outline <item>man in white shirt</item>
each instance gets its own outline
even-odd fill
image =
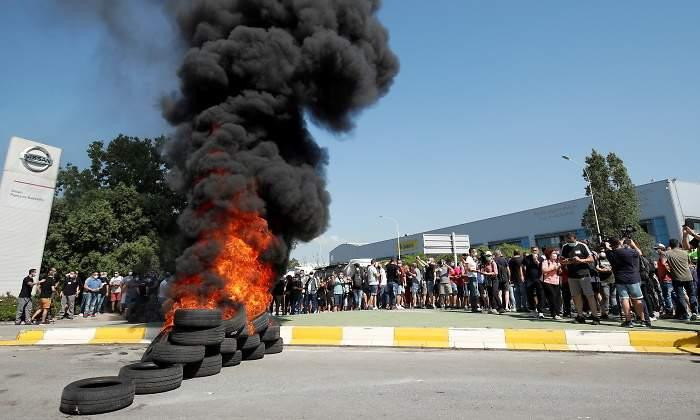
[[[471,308],[471,312],[478,313],[478,302],[479,298],[478,281],[477,264],[476,260],[477,256],[477,250],[471,247],[469,255],[462,255],[463,266],[466,271],[467,283],[467,287],[469,295],[469,300]]]
[[[109,284],[112,313],[114,313],[118,311],[121,312],[121,307],[120,303],[121,301],[122,287],[123,279],[119,272],[115,271],[114,276],[110,279]]]
[[[378,293],[381,306],[386,308],[387,302],[388,295],[386,290],[387,286],[387,277],[385,268],[381,264],[377,263],[378,267],[379,275],[379,293]]]
[[[377,310],[376,300],[379,282],[380,273],[377,268],[378,263],[374,260],[372,260],[369,267],[367,272],[368,278],[368,283],[370,290],[370,294],[369,307],[373,310]]]

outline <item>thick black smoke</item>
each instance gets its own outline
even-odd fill
[[[269,228],[280,240],[265,254],[269,261],[281,267],[286,263],[290,245],[296,241],[309,241],[324,232],[328,225],[330,199],[324,178],[327,152],[316,144],[306,128],[305,116],[336,133],[353,129],[353,117],[388,91],[399,68],[398,60],[388,46],[388,33],[376,18],[380,0],[199,0],[180,7],[176,14],[181,34],[188,47],[178,73],[181,81],[181,94],[163,101],[163,116],[177,128],[166,153],[173,165],[173,185],[187,194],[189,207],[180,217],[181,228],[192,245],[177,261],[178,277],[203,273],[217,254],[217,243],[208,244],[202,234],[216,227],[237,210],[259,212],[268,222]]]

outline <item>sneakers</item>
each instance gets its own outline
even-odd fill
[[[592,316],[592,325],[599,325],[601,324],[600,320],[601,319],[596,316]]]
[[[698,315],[694,313],[693,313],[690,318],[690,320],[694,321],[698,319]]]
[[[652,325],[651,321],[649,320],[645,321],[644,321],[643,325],[648,328],[653,328]]]
[[[534,318],[538,318],[539,316],[539,314],[537,310],[533,310],[535,311],[532,311],[530,315]]]
[[[586,322],[586,321],[585,317],[579,315],[575,317],[574,322],[580,324],[585,324]]]
[[[499,311],[495,309],[491,309],[490,312],[491,314],[498,315],[499,313]]]
[[[634,326],[632,321],[630,320],[628,321],[626,321],[622,322],[620,326],[626,328],[633,328]]]
[[[607,320],[609,319],[609,315],[606,313],[605,313],[601,315],[601,319],[603,320]]]
[[[541,319],[545,319],[545,315],[542,313],[538,313],[538,318]]]
[[[561,316],[557,315],[552,318],[555,320],[563,320],[563,318]]]

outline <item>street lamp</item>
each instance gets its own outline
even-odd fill
[[[594,214],[594,218],[595,220],[598,239],[600,241],[602,237],[600,230],[595,201],[593,188],[592,187],[591,179],[584,165],[582,168],[586,177],[591,195],[592,203]],[[562,155],[561,157],[566,160],[578,164],[572,158],[566,155]]]
[[[387,219],[393,221],[395,224],[396,229],[397,247],[398,259],[401,259],[400,242],[399,224],[397,220],[393,217],[385,216],[380,215],[379,218]]]

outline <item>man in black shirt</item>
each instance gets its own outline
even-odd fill
[[[386,266],[387,283],[388,305],[389,309],[396,309],[396,299],[399,292],[399,268],[396,262],[395,258],[391,258],[390,262]]]
[[[516,250],[512,258],[508,262],[508,266],[510,271],[511,281],[513,284],[514,295],[516,306],[518,312],[527,312],[527,291],[525,282],[522,273],[523,258],[521,255],[520,251]]]
[[[65,278],[62,285],[61,296],[61,308],[59,312],[58,318],[61,319],[65,317],[69,319],[73,319],[73,312],[75,304],[75,298],[78,288],[78,281],[76,272],[71,271]]]
[[[566,242],[563,246],[561,255],[562,259],[561,264],[567,266],[569,287],[577,310],[576,322],[584,324],[585,320],[583,313],[583,296],[585,296],[592,314],[592,324],[597,325],[601,324],[598,315],[598,305],[593,292],[592,281],[590,273],[590,264],[595,260],[587,245],[577,240],[574,233],[568,233],[565,237]]]
[[[37,269],[30,269],[27,276],[22,280],[21,290],[17,299],[17,304],[15,321],[15,325],[26,324],[31,324],[32,303],[31,298],[32,289],[35,284],[34,279]]]
[[[540,318],[544,319],[543,309],[544,299],[544,289],[542,283],[542,277],[541,264],[544,259],[539,253],[538,247],[531,247],[531,253],[523,259],[521,274],[525,281],[529,306],[532,308],[532,316],[536,318]]]
[[[40,289],[39,302],[40,306],[31,318],[33,322],[41,313],[41,322],[47,324],[47,317],[51,304],[53,292],[55,291],[55,281],[56,269],[52,267],[49,271],[48,276],[38,282]]]

